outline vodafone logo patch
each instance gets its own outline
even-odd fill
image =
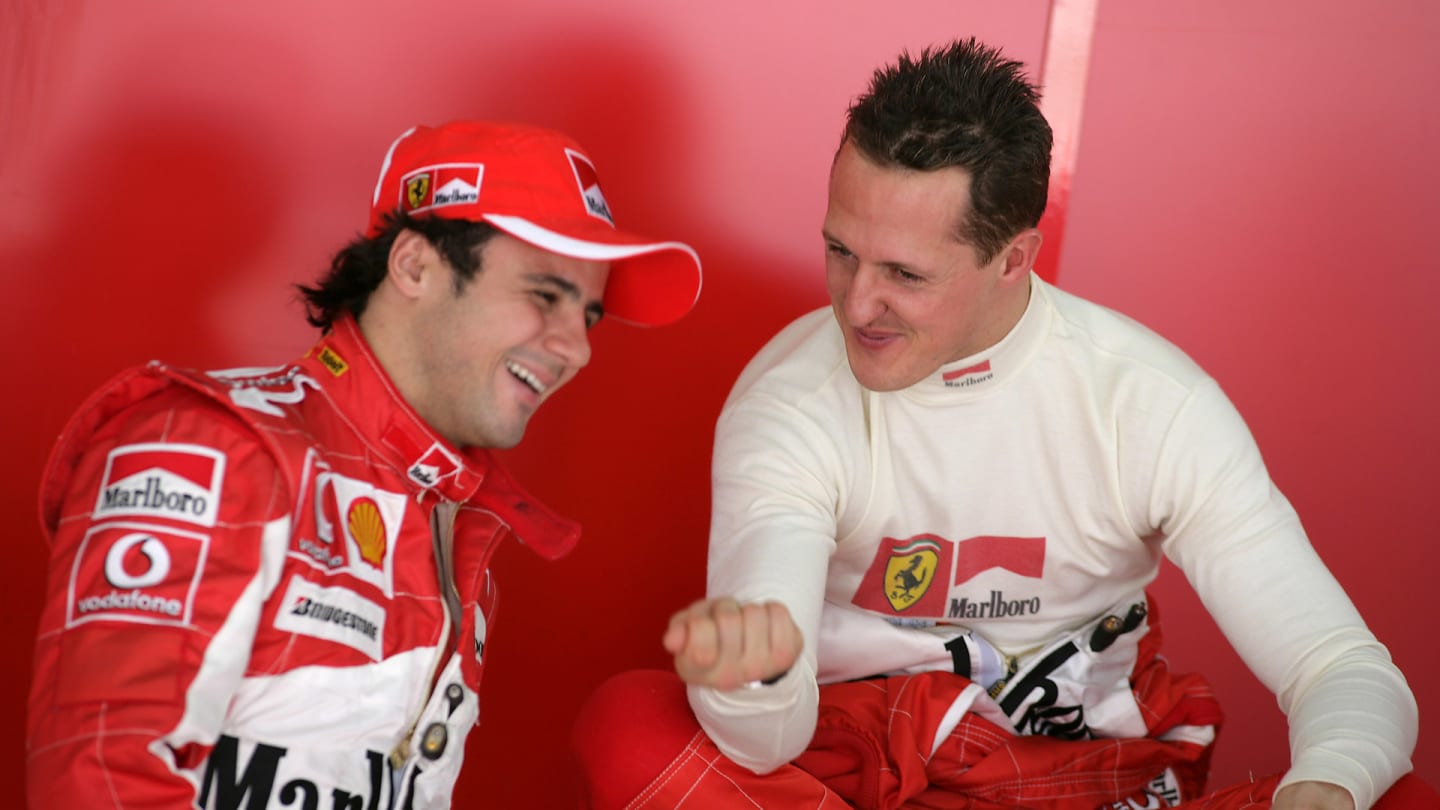
[[[184,444],[144,443],[118,447],[109,454],[93,514],[96,519],[117,516],[161,517],[211,527],[215,525],[219,509],[225,466],[225,455],[214,448]]]
[[[171,557],[163,542],[153,534],[145,532],[131,532],[114,543],[105,557],[105,579],[117,588],[143,588],[159,584],[165,580],[171,568]],[[127,565],[127,558],[134,550],[143,560],[136,573],[132,573],[136,566]]]
[[[584,202],[587,213],[606,222],[614,228],[614,221],[604,195],[600,187],[598,174],[592,163],[583,154],[567,148],[565,151],[574,172],[577,184]]]
[[[70,578],[66,611],[66,627],[98,619],[156,624],[187,625],[191,622],[191,610],[208,550],[209,539],[207,535],[142,523],[115,522],[93,526],[80,545]]]

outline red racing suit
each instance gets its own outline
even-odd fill
[[[62,433],[42,481],[41,514],[52,547],[46,602],[39,626],[28,722],[27,760],[29,807],[385,809],[449,807],[469,728],[477,723],[486,631],[498,598],[487,568],[494,549],[511,535],[552,559],[570,550],[580,529],[529,498],[487,451],[458,451],[432,432],[397,394],[352,320],[347,317],[298,361],[282,368],[199,373],[154,364],[123,374],[91,398]]]

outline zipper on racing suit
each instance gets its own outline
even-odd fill
[[[430,516],[433,549],[443,604],[442,641],[436,658],[432,661],[428,678],[429,688],[417,714],[405,735],[390,753],[389,759],[393,769],[398,772],[405,766],[410,742],[435,690],[440,669],[451,653],[458,648],[460,601],[453,573],[454,525],[459,509],[458,505],[440,497]]]

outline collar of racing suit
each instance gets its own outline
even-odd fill
[[[1054,315],[1049,285],[1032,272],[1029,281],[1029,298],[1021,318],[999,342],[975,354],[944,364],[928,377],[901,391],[899,395],[923,404],[946,407],[987,397],[1018,377],[1029,361],[1044,346]]]

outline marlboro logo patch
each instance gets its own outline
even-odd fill
[[[462,461],[438,441],[427,448],[421,446],[403,431],[392,427],[383,437],[384,442],[397,450],[408,458],[413,459],[408,468],[407,473],[410,479],[421,486],[429,488],[438,486],[447,479],[456,477],[461,473]]]
[[[930,533],[903,539],[884,537],[851,601],[858,607],[884,614],[920,618],[1000,618],[1038,613],[1040,606],[1038,597],[1017,601],[1000,590],[990,590],[988,602],[982,604],[965,595],[969,591],[950,591],[988,572],[1002,570],[1009,573],[998,578],[981,578],[982,586],[1013,584],[1010,575],[1039,579],[1044,573],[1045,537],[976,536],[956,542]]]
[[[409,477],[423,486],[432,487],[446,478],[453,476],[459,471],[460,462],[440,444],[436,443],[419,459],[408,470]]]
[[[613,227],[614,221],[604,195],[600,188],[598,174],[589,159],[574,150],[567,149],[566,153],[570,161],[587,213],[605,221]]]
[[[225,465],[225,455],[214,448],[185,444],[144,443],[118,447],[109,454],[93,513],[96,520],[116,516],[161,517],[209,527],[215,526],[219,509]]]
[[[1000,568],[1025,577],[1038,578],[1042,577],[1045,552],[1045,538],[977,536],[961,541],[958,550],[954,584],[959,585],[988,570]]]
[[[401,180],[401,208],[408,213],[417,213],[448,206],[475,204],[479,199],[481,182],[484,168],[482,164],[440,164],[419,169],[406,174]]]
[[[948,387],[967,387],[991,380],[994,376],[989,359],[981,363],[968,367],[943,373],[942,378],[944,385]]]

